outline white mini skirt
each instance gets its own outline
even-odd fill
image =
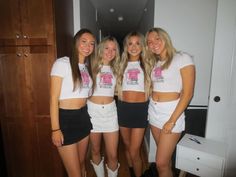
[[[162,129],[165,123],[169,120],[177,105],[179,101],[179,99],[177,100],[165,102],[157,102],[152,100],[152,98],[150,98],[148,113],[149,123],[154,126],[160,129]],[[175,124],[174,128],[172,130],[173,133],[179,133],[185,130],[185,115],[186,114],[182,113]]]
[[[91,118],[92,128],[91,132],[112,132],[117,131],[119,130],[117,114],[117,109],[115,101],[112,102],[108,104],[97,104],[92,102],[88,100],[87,103],[88,108],[88,112]]]

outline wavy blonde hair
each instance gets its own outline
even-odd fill
[[[144,86],[146,99],[148,99],[148,98],[150,94],[151,80],[150,76],[151,70],[151,64],[146,49],[147,49],[145,41],[143,34],[142,34],[138,32],[130,32],[125,38],[123,43],[124,49],[123,53],[122,54],[120,63],[119,68],[119,70],[117,78],[117,88],[116,88],[118,95],[118,97],[121,101],[122,99],[122,84],[123,80],[124,72],[127,66],[129,59],[128,48],[128,44],[131,37],[135,36],[139,38],[139,42],[141,45],[140,63],[142,69],[144,73]]]
[[[92,63],[92,72],[93,86],[93,92],[96,87],[96,78],[98,73],[101,72],[101,69],[103,65],[103,54],[105,47],[106,43],[110,41],[115,43],[116,47],[116,54],[114,59],[110,61],[109,65],[110,65],[112,71],[116,78],[118,70],[118,65],[120,58],[120,50],[119,45],[117,41],[114,37],[110,36],[106,36],[108,37],[103,38],[97,47],[97,54],[96,58]]]
[[[151,28],[146,34],[145,40],[146,38],[146,45],[147,43],[147,38],[150,33],[153,32],[157,33],[158,36],[165,42],[165,46],[164,46],[166,50],[166,62],[162,65],[162,69],[167,69],[171,63],[174,56],[177,52],[172,43],[171,39],[169,35],[164,29],[160,28]],[[151,52],[149,49],[148,52],[151,56],[153,58],[152,61],[152,66],[154,66],[156,62],[158,62],[160,60],[160,56]]]

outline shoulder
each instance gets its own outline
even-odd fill
[[[67,56],[56,59],[54,63],[57,64],[66,65],[70,63],[69,57],[65,57]]]
[[[178,52],[175,54],[173,59],[176,64],[181,68],[182,68],[189,65],[194,65],[193,56],[192,56],[189,54],[185,52],[179,51],[181,52]]]
[[[70,67],[70,65],[69,58],[67,57],[64,57],[56,59],[52,67],[51,74],[52,75],[58,75],[62,76],[65,75]]]

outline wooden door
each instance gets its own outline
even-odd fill
[[[30,100],[32,108],[32,118],[34,122],[35,130],[35,139],[37,146],[37,160],[36,177],[50,177],[55,176],[60,177],[64,172],[63,167],[56,148],[52,143],[51,138],[50,112],[49,110],[50,86],[50,73],[51,67],[55,59],[55,50],[53,46],[31,46],[24,49],[27,57],[27,66],[29,75],[28,79],[30,84]]]
[[[1,122],[4,145],[7,162],[8,172],[9,177],[30,177],[34,176],[35,163],[35,150],[33,144],[34,144],[33,127],[33,121],[31,120],[29,115],[30,111],[30,106],[28,96],[29,89],[26,78],[27,77],[26,66],[26,61],[24,58],[22,48],[18,47],[0,47],[0,83],[2,85],[0,94],[2,95],[1,106],[4,106],[1,110]]]
[[[0,3],[0,21],[1,25],[0,30],[0,46],[11,45],[21,45],[22,40],[21,42],[22,37],[21,34],[22,34],[21,27],[21,21],[20,4],[20,0],[1,0]]]
[[[53,9],[53,1],[51,0],[21,0],[21,5],[22,23],[21,21],[22,28],[23,44],[26,45],[51,45],[55,43],[54,38],[54,34],[53,27],[54,23],[53,14],[54,14]]]
[[[29,46],[25,47],[0,47],[0,72],[1,88],[0,92],[2,96],[1,103],[4,109],[0,109],[3,116],[1,120],[2,129],[4,141],[5,152],[7,160],[8,173],[9,177],[51,177],[55,176],[60,177],[64,176],[64,170],[56,148],[53,145],[51,141],[51,132],[49,108],[49,80],[51,66],[54,60],[55,50],[53,46]]]
[[[53,6],[53,0],[0,0],[0,20],[1,24],[0,33],[0,46],[13,45],[53,45],[55,41],[54,40],[54,33],[53,28],[54,24],[53,13],[54,15]]]

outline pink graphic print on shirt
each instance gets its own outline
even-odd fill
[[[113,77],[111,73],[109,72],[102,72],[100,76],[100,80],[99,84],[100,88],[111,88],[112,86],[112,79]]]
[[[88,88],[89,86],[90,79],[89,75],[87,71],[81,71],[82,82],[83,84],[83,88]]]
[[[128,70],[126,76],[127,74],[127,81],[126,79],[127,84],[132,85],[138,85],[138,74],[140,74],[140,70],[136,68],[132,69],[130,69]]]
[[[163,78],[164,79],[162,75],[162,71],[161,67],[157,66],[159,67],[155,67],[153,70],[153,80],[156,82],[163,82]]]

